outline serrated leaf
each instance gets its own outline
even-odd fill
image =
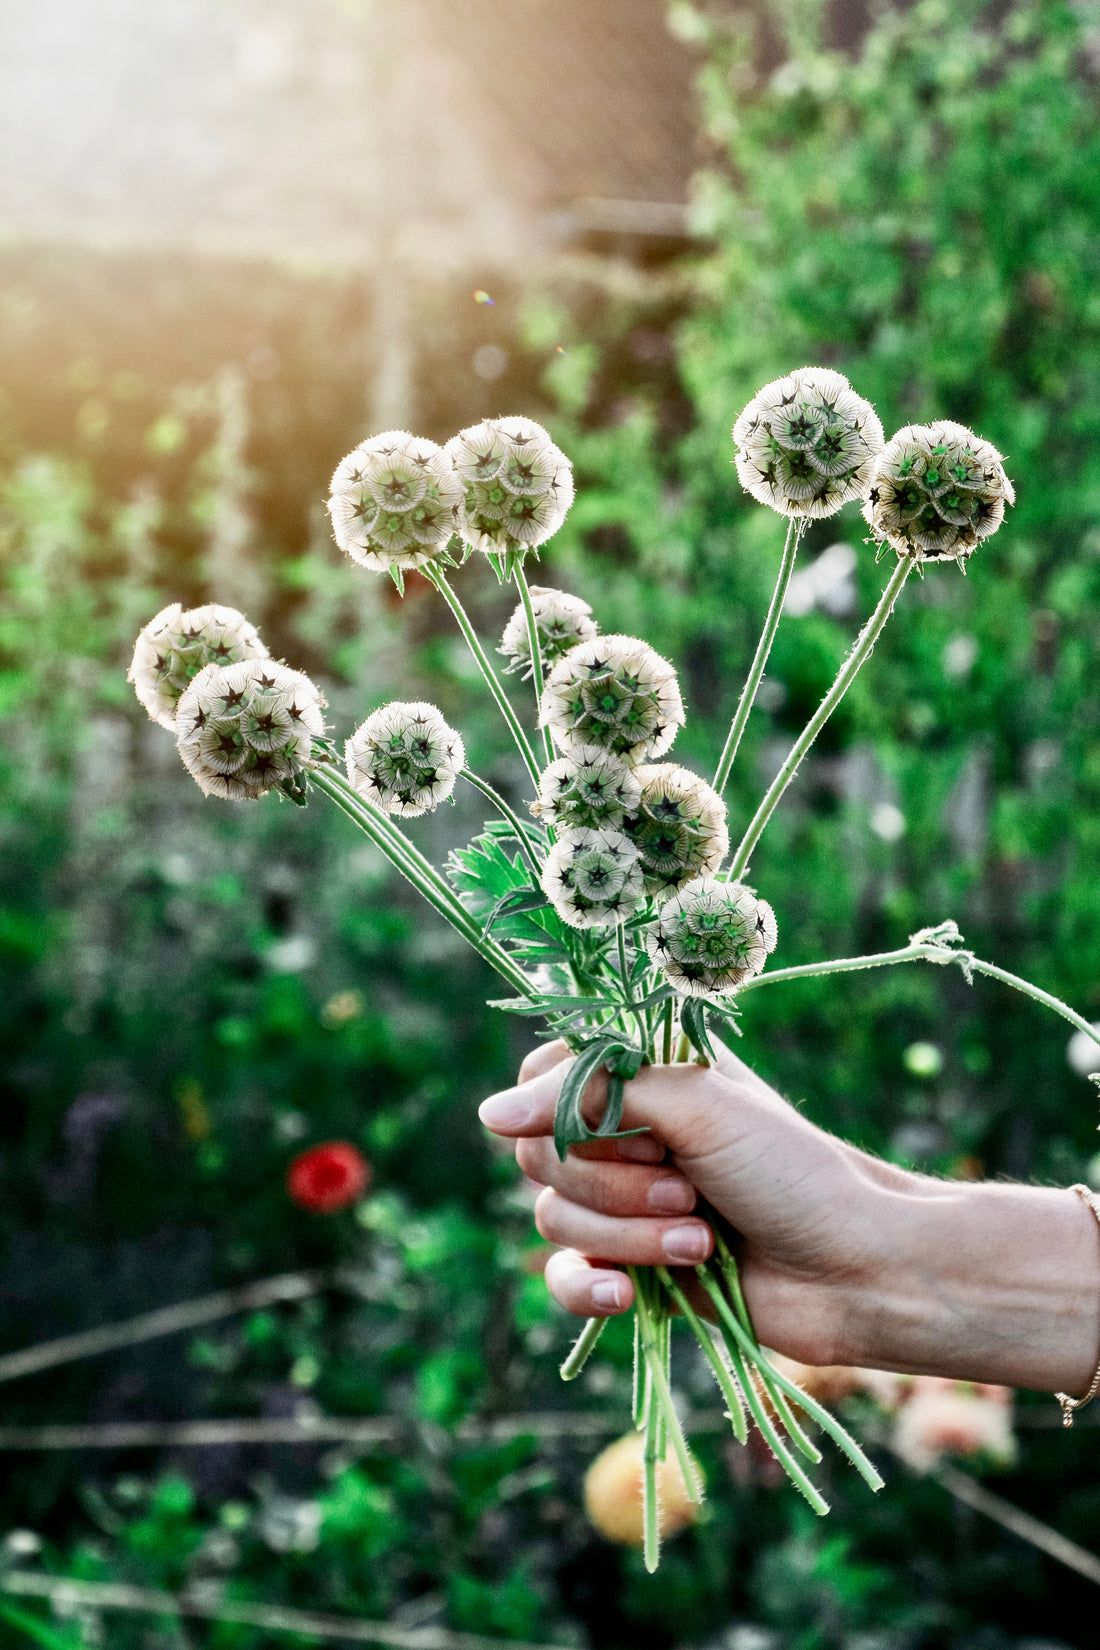
[[[546,904],[546,898],[542,891],[530,888],[515,890],[504,895],[499,899],[483,925],[487,934],[503,916],[518,915]]]

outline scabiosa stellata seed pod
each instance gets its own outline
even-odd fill
[[[612,828],[590,829],[582,828],[564,832],[551,849],[542,871],[541,885],[557,913],[567,925],[577,928],[614,926],[630,918],[643,894],[642,870],[637,851],[626,836]]]
[[[685,717],[675,670],[641,639],[614,634],[583,643],[567,652],[550,673],[541,705],[540,725],[548,727],[557,746],[568,753],[584,745],[603,748],[630,764],[665,754]]]
[[[560,527],[575,495],[570,462],[540,425],[531,420],[518,417],[487,419],[462,431],[447,443],[445,450],[464,489],[459,528],[465,542],[485,552],[521,556],[548,540]]]
[[[529,592],[536,624],[542,662],[548,670],[571,648],[596,636],[598,627],[591,617],[591,605],[565,591],[532,585]],[[509,660],[508,671],[522,670],[524,679],[530,679],[533,674],[528,626],[524,607],[521,602],[515,609],[505,628],[498,651]]]
[[[328,504],[336,543],[354,560],[375,572],[410,571],[440,559],[456,529],[463,488],[439,445],[403,431],[388,431],[365,440],[341,461],[334,474]]]
[[[573,752],[550,763],[542,774],[537,801],[531,805],[531,812],[557,829],[620,827],[626,814],[638,808],[642,791],[633,770],[601,747],[581,745]]]
[[[647,893],[663,899],[692,880],[716,872],[728,852],[729,844],[725,805],[715,791],[702,779],[674,763],[641,766],[634,771],[642,791],[637,809],[625,818],[622,828],[639,850]]]
[[[432,810],[451,795],[457,777],[466,763],[462,737],[448,725],[437,707],[425,702],[392,702],[373,712],[348,740],[345,753],[348,776],[353,787],[368,800],[390,813],[405,817],[417,817]]]
[[[882,425],[870,404],[856,393],[843,375],[830,369],[805,367],[763,387],[742,412],[733,427],[737,472],[742,485],[752,496],[786,516],[825,518],[834,514],[846,501],[866,495],[872,462],[884,443]]]
[[[163,609],[139,632],[128,676],[138,698],[154,721],[174,732],[179,700],[201,670],[210,664],[224,665],[269,655],[256,630],[237,610],[212,603],[186,612],[178,602]]]
[[[744,885],[723,883],[706,876],[691,881],[660,908],[648,941],[652,956],[662,965],[669,983],[686,996],[707,996],[727,994],[762,971],[767,955],[775,948],[777,933],[772,908]]]
[[[1015,493],[997,449],[965,427],[945,419],[923,426],[907,426],[895,434],[875,460],[863,513],[877,541],[889,543],[899,554],[919,561],[939,559],[965,560],[980,541],[994,533],[1002,522],[1006,505],[1015,503]]]
[[[323,697],[305,674],[270,660],[249,660],[224,667],[210,664],[197,676],[180,700],[176,720],[177,745],[185,765],[205,794],[231,799],[256,799],[277,785],[294,780],[310,760],[313,738],[324,734]]]

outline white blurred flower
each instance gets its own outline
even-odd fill
[[[969,675],[978,657],[979,645],[977,638],[967,633],[961,633],[950,638],[943,648],[942,663],[944,674],[953,679],[963,678]]]
[[[825,548],[809,565],[795,571],[791,576],[784,604],[784,611],[791,616],[804,616],[816,608],[834,616],[843,616],[853,611],[856,605],[857,593],[853,576],[858,560],[855,549],[847,543],[839,542]]]
[[[905,816],[895,804],[884,801],[875,805],[870,812],[869,824],[872,832],[885,842],[892,843],[900,839],[906,829]]]
[[[1081,1030],[1075,1032],[1068,1042],[1066,1052],[1068,1062],[1074,1071],[1085,1078],[1100,1071],[1100,1043]],[[1092,1027],[1100,1037],[1100,1022],[1095,1022]]]
[[[918,1041],[908,1046],[903,1052],[902,1060],[905,1067],[912,1075],[930,1079],[939,1075],[944,1063],[943,1051],[939,1046],[927,1041]]]
[[[319,1545],[323,1511],[320,1503],[310,1500],[299,1500],[282,1496],[272,1496],[263,1504],[257,1523],[259,1534],[269,1548],[276,1553],[306,1553],[315,1551]]]
[[[287,974],[298,973],[310,967],[316,959],[316,941],[310,936],[305,934],[289,935],[278,941],[263,953],[263,964],[271,973]]]

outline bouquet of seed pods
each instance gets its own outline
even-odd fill
[[[499,974],[511,993],[493,1006],[544,1022],[540,1034],[564,1039],[572,1053],[557,1102],[556,1148],[619,1132],[625,1083],[646,1063],[713,1059],[713,1026],[732,1028],[744,992],[793,978],[922,959],[988,973],[1046,1003],[1087,1034],[1088,1024],[1064,1003],[968,952],[952,922],[919,932],[897,952],[766,969],[779,937],[773,908],[745,879],[753,849],[808,749],[867,658],[914,566],[967,559],[998,527],[1014,494],[997,450],[966,428],[948,421],[903,428],[886,443],[876,412],[837,371],[804,367],[761,389],[733,427],[740,484],[788,521],[776,584],[716,772],[709,783],[669,758],[685,714],[675,669],[642,638],[601,633],[590,606],[574,594],[527,583],[526,562],[560,527],[573,499],[572,466],[543,428],[525,417],[490,418],[440,445],[396,430],[368,438],[336,467],[329,506],[336,543],[358,564],[402,584],[406,572],[420,572],[450,607],[523,762],[530,794],[514,806],[466,766],[462,737],[430,703],[395,701],[376,709],[347,738],[342,757],[325,730],[323,697],[303,673],[271,659],[255,628],[227,607],[165,608],[138,636],[130,677],[149,714],[174,733],[183,762],[207,795],[251,802],[274,790],[300,805],[323,792]],[[715,1256],[696,1270],[709,1321],[700,1317],[678,1278],[663,1268],[635,1269],[635,1422],[644,1435],[645,1559],[658,1563],[657,1467],[673,1451],[691,1496],[702,1491],[669,1390],[670,1326],[677,1311],[701,1346],[740,1440],[753,1422],[815,1512],[828,1510],[807,1469],[821,1458],[813,1432],[829,1437],[874,1489],[882,1480],[849,1433],[759,1345],[738,1279],[736,1234],[714,1217]],[[828,692],[791,749],[732,852],[723,794],[774,638],[804,528],[859,499],[874,543],[896,554],[896,567]],[[487,556],[501,581],[514,581],[519,601],[497,649],[523,685],[518,709],[465,612],[450,575],[475,551]],[[441,868],[429,861],[404,823],[437,808],[461,781],[477,787],[490,811],[482,833]],[[566,1379],[578,1374],[604,1324],[593,1318],[562,1367]],[[597,1121],[583,1104],[588,1083],[603,1068],[607,1098]]]

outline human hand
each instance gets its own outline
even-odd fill
[[[815,1127],[723,1046],[716,1068],[687,1064],[645,1067],[625,1089],[623,1127],[647,1127],[650,1133],[623,1141],[593,1141],[572,1147],[564,1163],[557,1158],[552,1136],[554,1108],[569,1052],[559,1042],[538,1049],[523,1062],[517,1087],[493,1097],[482,1106],[482,1120],[497,1133],[515,1139],[519,1167],[542,1187],[534,1214],[540,1234],[563,1248],[547,1262],[547,1286],[565,1309],[583,1316],[607,1316],[631,1308],[633,1284],[615,1265],[691,1265],[708,1258],[713,1242],[710,1227],[694,1212],[700,1195],[742,1235],[739,1257],[746,1297],[763,1340],[805,1362],[836,1362],[852,1300],[867,1288],[881,1252],[877,1197],[886,1186],[903,1196],[918,1179],[870,1158]],[[606,1098],[606,1075],[598,1073],[586,1090],[585,1111],[595,1120]]]

